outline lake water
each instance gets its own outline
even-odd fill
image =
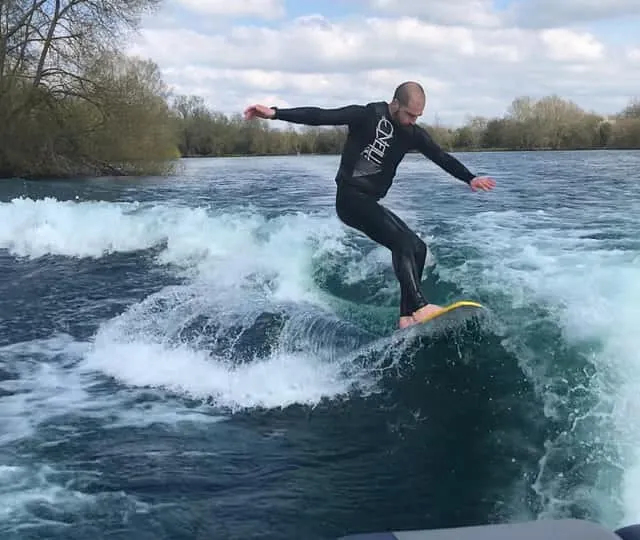
[[[47,182],[3,181],[0,185],[0,531],[1,538],[93,539],[330,539],[359,532],[457,526],[563,516],[587,518],[613,528],[640,521],[640,152],[458,153],[471,170],[494,176],[498,185],[492,193],[475,193],[418,155],[407,157],[385,202],[423,237],[431,249],[422,287],[433,304],[471,297],[487,305],[488,315],[444,333],[396,333],[399,293],[388,251],[341,225],[334,213],[336,155],[185,160],[178,177]]]

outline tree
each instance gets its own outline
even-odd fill
[[[109,171],[144,170],[141,164],[147,162],[152,170],[157,169],[159,154],[175,154],[175,148],[168,149],[175,134],[166,125],[171,116],[165,101],[167,93],[156,65],[151,62],[125,58],[118,50],[127,34],[138,26],[141,15],[157,6],[161,0],[0,0],[0,139],[4,141],[0,149],[0,173],[32,176],[90,174],[105,168]],[[109,140],[115,145],[116,138],[107,134],[115,132],[114,124],[119,122],[120,153],[113,146],[97,145],[95,140]],[[158,147],[149,144],[150,137],[141,134],[143,117],[147,129],[163,136]],[[117,168],[105,160],[108,155],[117,157]],[[137,142],[124,152],[124,139]],[[93,153],[87,154],[86,148],[93,148]]]
[[[634,97],[619,115],[623,118],[640,119],[640,99]]]

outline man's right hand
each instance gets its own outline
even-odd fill
[[[488,191],[494,188],[496,184],[495,180],[488,176],[483,176],[481,177],[476,177],[471,180],[470,185],[471,189],[475,191],[479,189],[484,191]]]
[[[270,119],[274,117],[275,113],[274,109],[260,104],[256,104],[250,106],[245,109],[244,114],[244,118],[248,120],[258,117],[256,118]]]

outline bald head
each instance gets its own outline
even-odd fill
[[[422,86],[418,83],[414,81],[407,81],[400,84],[395,90],[392,101],[389,106],[391,114],[394,120],[402,125],[407,125],[414,124],[423,113],[426,102],[426,95]]]
[[[401,106],[409,106],[411,101],[424,104],[426,97],[423,87],[418,83],[414,81],[407,81],[400,84],[395,90],[393,97],[393,99],[398,101]]]

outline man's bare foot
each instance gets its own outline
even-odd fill
[[[420,322],[424,320],[442,310],[442,307],[437,305],[431,304],[427,304],[419,309],[413,313],[413,318],[416,322]]]
[[[416,323],[415,319],[411,316],[401,316],[399,320],[399,328],[402,329],[406,328]]]

